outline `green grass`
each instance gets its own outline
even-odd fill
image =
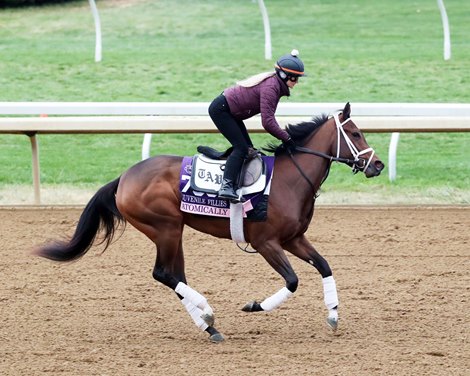
[[[88,3],[84,1],[34,8],[0,9],[0,101],[209,101],[225,88],[241,78],[272,68],[274,61],[264,60],[264,34],[258,4],[245,0],[221,1],[167,0],[155,1],[98,1],[103,33],[103,62],[94,63],[94,26]],[[450,61],[443,61],[442,27],[437,2],[428,0],[410,1],[321,1],[302,0],[290,3],[286,10],[286,1],[266,0],[271,23],[274,59],[295,47],[299,49],[309,74],[284,101],[301,102],[351,102],[353,114],[355,102],[419,102],[470,103],[470,22],[470,10],[467,0],[445,0],[451,27],[452,57]],[[381,191],[392,194],[419,191],[470,190],[470,134],[402,134],[398,149],[398,179],[392,185],[386,175],[370,180],[358,175],[353,177],[345,166],[335,166],[324,186],[324,191]],[[140,159],[142,135],[48,135],[40,137],[41,179],[44,184],[99,185],[113,178]],[[0,186],[31,183],[31,158],[28,138],[15,135],[0,135]],[[154,137],[151,153],[194,154],[197,143],[221,147],[227,144],[220,135],[159,135]],[[389,135],[368,135],[368,141],[387,163]],[[253,135],[256,145],[260,147],[273,139],[267,135]]]

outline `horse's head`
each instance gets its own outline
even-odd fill
[[[360,130],[352,120],[350,116],[351,110],[349,101],[345,106],[342,112],[337,113],[333,115],[337,131],[337,139],[334,152],[338,160],[347,164],[352,167],[354,172],[363,171],[367,178],[378,176],[384,168],[384,164],[375,153],[374,149],[369,146],[364,136]]]
[[[375,155],[375,151],[368,145],[362,133],[350,118],[351,108],[348,102],[343,110],[330,117],[324,114],[315,117],[310,121],[300,123],[286,126],[286,130],[289,134],[296,144],[296,148],[290,148],[283,144],[278,146],[271,144],[263,149],[269,152],[274,152],[276,156],[284,154],[288,154],[292,157],[293,153],[304,153],[319,156],[330,161],[335,161],[347,164],[351,167],[355,173],[362,171],[368,178],[378,176],[384,168],[382,161]],[[315,137],[320,129],[324,129],[323,136]]]

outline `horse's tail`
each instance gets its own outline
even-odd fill
[[[104,236],[98,244],[105,244],[103,252],[110,244],[119,225],[126,222],[124,218],[117,208],[115,196],[120,178],[119,178],[102,187],[89,201],[81,215],[74,234],[69,241],[57,242],[45,246],[34,251],[34,254],[55,261],[73,261],[83,256],[92,246],[99,232],[104,231]]]

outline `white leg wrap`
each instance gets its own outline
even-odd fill
[[[322,279],[323,284],[324,296],[324,301],[326,306],[329,310],[335,307],[339,304],[336,286],[335,280],[334,279],[332,275],[328,277]]]
[[[276,308],[289,298],[293,293],[285,287],[284,287],[276,293],[270,297],[266,299],[260,304],[261,308],[265,311],[270,311]]]
[[[206,298],[196,291],[184,283],[183,282],[179,282],[175,289],[175,292],[182,296],[184,298],[185,298],[195,306],[202,310],[206,309],[208,305]]]
[[[197,307],[193,304],[186,298],[183,298],[181,301],[187,311],[193,320],[197,327],[198,327],[203,331],[204,331],[209,327],[201,317],[202,313],[202,310]]]
[[[214,314],[212,309],[208,303],[205,308],[202,310],[202,314],[208,316],[213,316]]]

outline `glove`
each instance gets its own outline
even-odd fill
[[[296,144],[292,138],[290,137],[287,139],[289,140],[283,141],[283,145],[286,150],[291,151],[295,150],[296,146]]]
[[[255,148],[252,146],[251,145],[248,149],[248,152],[246,157],[249,161],[250,160],[256,157],[261,154],[260,153],[259,150]]]

